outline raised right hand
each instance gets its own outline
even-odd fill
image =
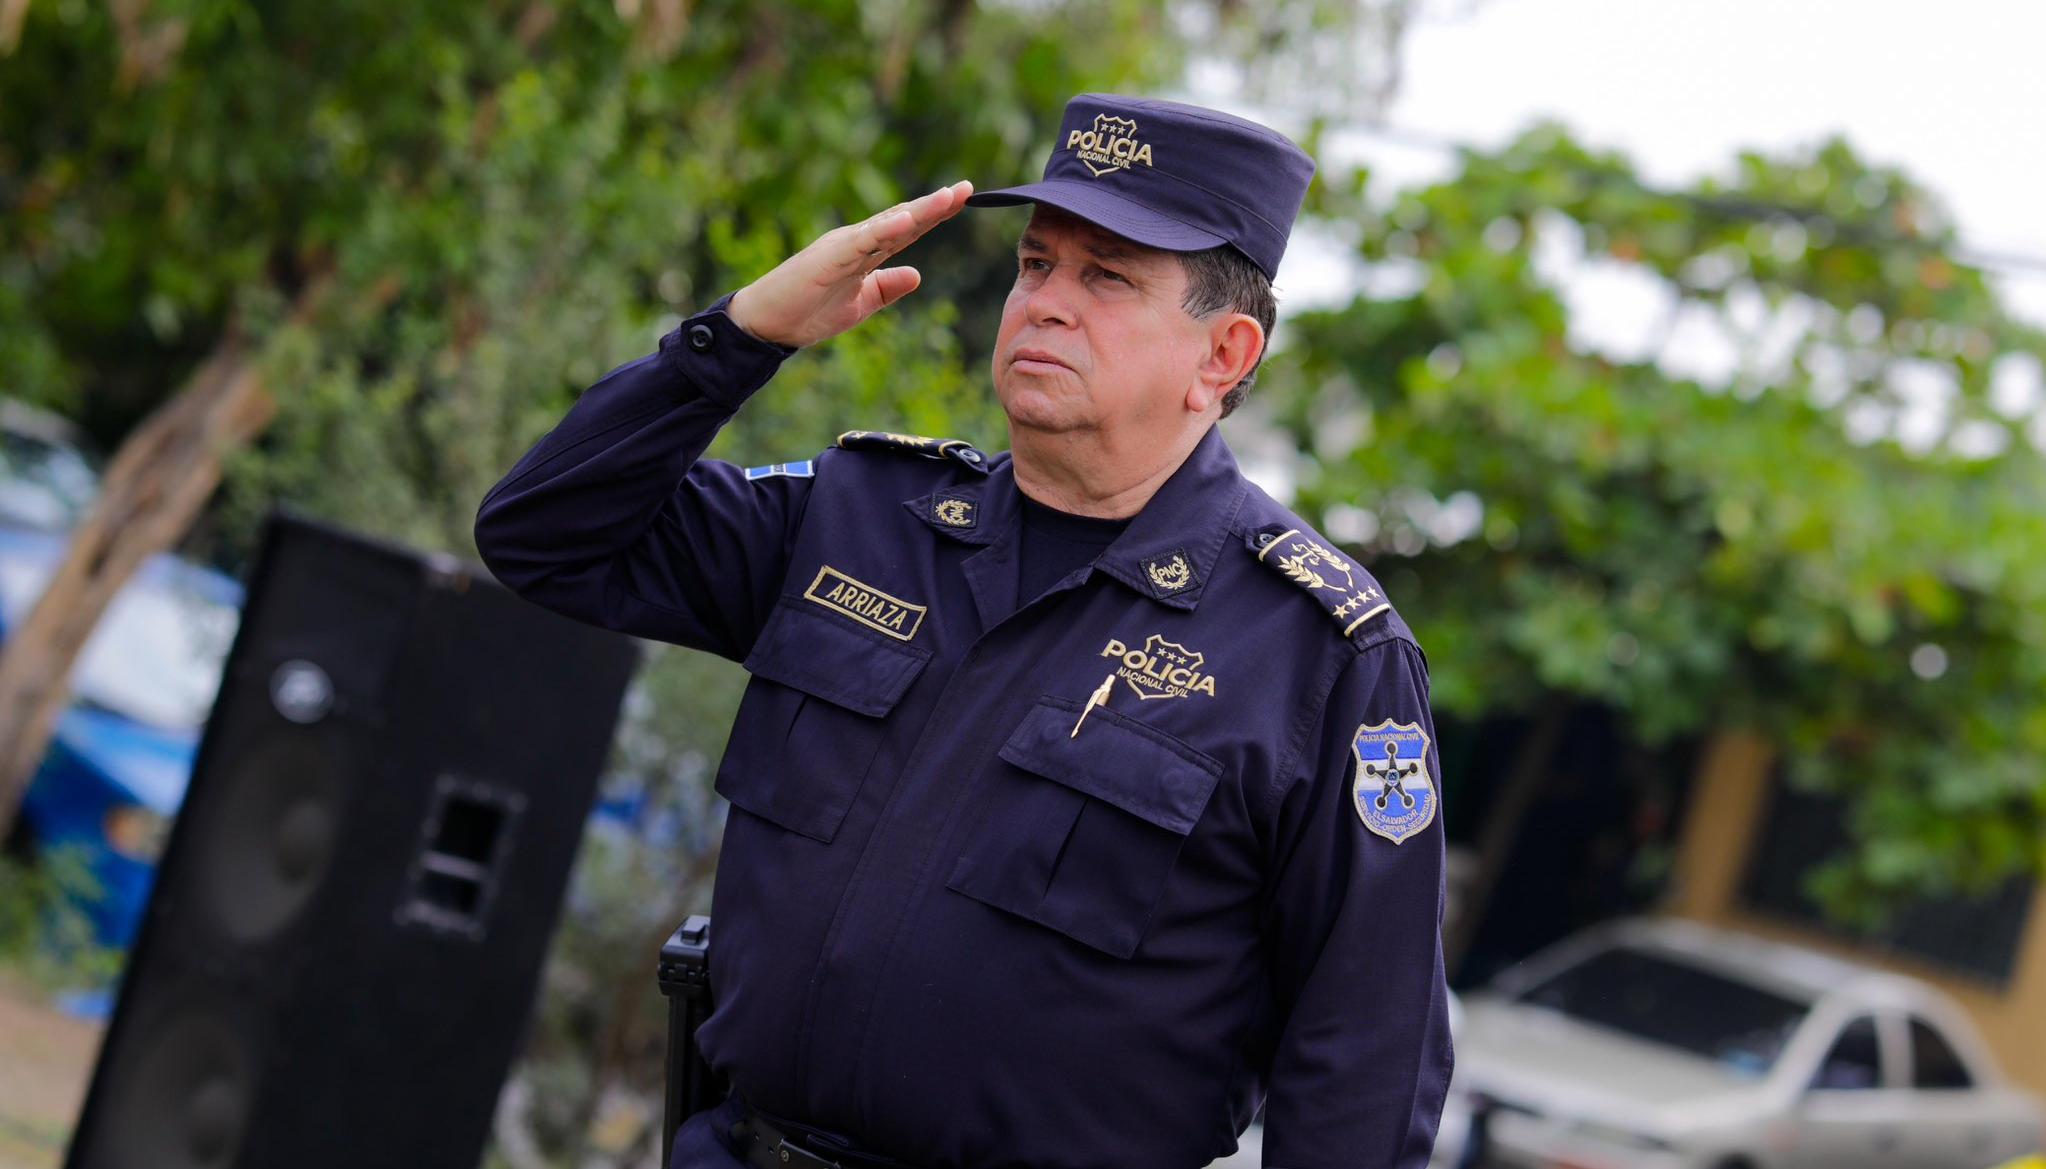
[[[834,229],[736,293],[726,310],[733,321],[755,337],[790,347],[808,346],[843,332],[917,288],[921,274],[911,266],[884,268],[879,266],[937,224],[957,214],[972,191],[972,183],[961,181],[888,209],[861,222]]]

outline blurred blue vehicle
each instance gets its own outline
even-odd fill
[[[87,910],[99,943],[126,949],[139,926],[171,819],[182,802],[199,740],[239,618],[243,589],[232,577],[169,554],[148,559],[111,604],[73,668],[71,705],[60,717],[52,742],[24,797],[12,846],[33,856],[67,845],[85,861],[102,894]],[[64,421],[9,401],[0,401],[0,642],[27,616],[64,554],[70,533],[97,492],[96,463]]]

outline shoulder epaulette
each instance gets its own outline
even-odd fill
[[[851,430],[840,435],[835,443],[838,448],[849,450],[883,450],[916,455],[934,459],[955,459],[976,469],[985,469],[986,456],[966,441],[957,439],[944,439],[890,432]]]
[[[1393,621],[1392,606],[1370,574],[1309,531],[1297,528],[1281,531],[1264,530],[1254,536],[1257,559],[1305,591],[1331,615],[1345,637],[1359,637],[1373,631],[1376,626]]]

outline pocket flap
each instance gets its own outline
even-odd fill
[[[1101,706],[1091,711],[1076,737],[1072,732],[1084,704],[1067,698],[1044,696],[1026,716],[999,753],[1007,761],[1103,801],[1159,827],[1183,835],[1190,832],[1204,810],[1223,768],[1218,760],[1146,725]]]
[[[822,609],[812,612],[787,599],[776,606],[743,666],[755,676],[791,687],[871,718],[886,715],[901,698],[932,656],[931,651],[902,643],[877,633],[870,633]]]

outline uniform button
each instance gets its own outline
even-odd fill
[[[705,324],[699,323],[689,329],[688,338],[691,348],[699,352],[704,352],[711,349],[715,340],[715,335],[711,327]]]
[[[1260,534],[1257,539],[1257,542],[1260,547],[1267,547],[1275,540],[1275,533],[1266,532]]]
[[[968,463],[978,463],[982,461],[982,456],[978,451],[972,450],[967,450],[961,455]]]

